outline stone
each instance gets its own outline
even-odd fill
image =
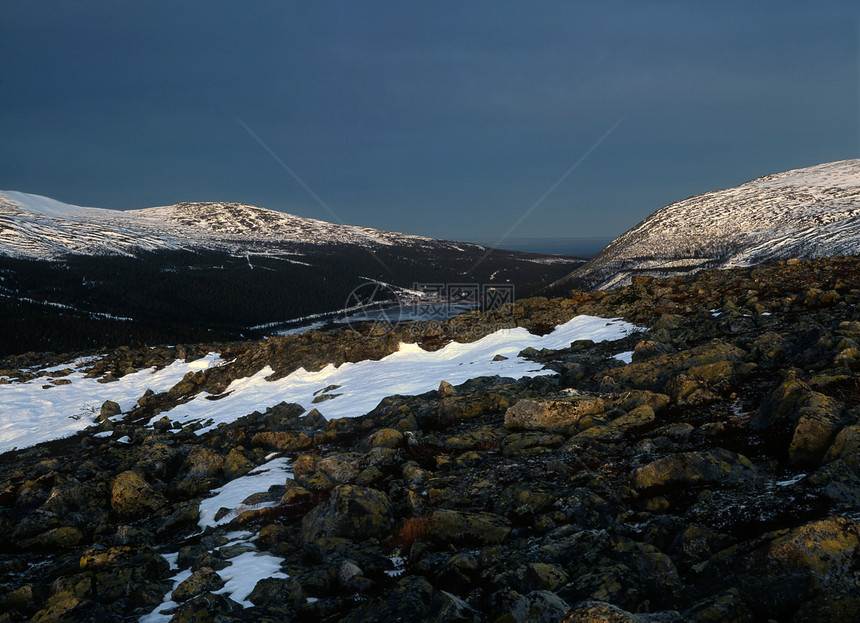
[[[234,447],[230,450],[225,459],[223,469],[225,474],[232,479],[244,475],[255,467],[254,463],[249,460],[239,449]]]
[[[117,415],[121,413],[121,408],[119,404],[113,401],[107,400],[102,404],[99,415],[98,420],[100,422]]]
[[[449,383],[443,380],[441,381],[438,389],[438,393],[439,397],[444,398],[455,394],[455,390],[453,386]]]
[[[265,578],[258,581],[253,590],[248,597],[247,600],[258,606],[265,606],[267,605],[278,606],[285,604],[296,606],[305,602],[304,594],[300,583],[293,578],[279,579],[281,578]]]
[[[260,446],[269,449],[287,452],[301,450],[309,448],[313,443],[313,439],[302,432],[273,431],[257,432],[252,438],[250,443],[254,446]]]
[[[483,544],[497,544],[503,542],[511,532],[510,521],[503,517],[492,513],[479,512],[481,513],[441,509],[433,512],[431,516],[429,529],[431,538],[444,542],[471,542]]]
[[[669,379],[692,368],[720,362],[743,362],[748,354],[742,349],[720,340],[713,340],[712,342],[684,351],[657,356],[644,361],[633,363],[607,371],[607,375],[620,385],[631,388],[661,392]]]
[[[185,458],[183,465],[180,471],[188,478],[210,478],[219,474],[223,469],[225,461],[224,457],[212,449],[205,446],[194,446]]]
[[[771,427],[788,419],[793,420],[802,405],[800,404],[809,391],[808,385],[800,379],[798,371],[790,370],[783,377],[781,382],[760,405],[758,410],[750,422],[750,429],[755,430],[761,430]]]
[[[804,406],[800,409],[796,427],[789,448],[789,458],[792,463],[798,465],[807,464],[818,465],[823,457],[829,446],[843,425],[842,413],[844,406],[841,402],[818,392],[810,392],[805,395]]]
[[[645,404],[637,407],[628,413],[618,417],[610,421],[609,426],[613,428],[618,428],[627,430],[631,430],[649,425],[655,421],[656,416],[653,408]]]
[[[600,413],[605,410],[605,404],[601,398],[589,396],[576,396],[569,400],[540,402],[527,399],[520,400],[505,412],[504,424],[507,429],[543,430],[553,432],[565,432],[583,416]]]
[[[20,544],[21,549],[36,549],[55,550],[61,548],[71,548],[80,543],[84,538],[83,533],[77,528],[68,526],[65,526],[49,530]]]
[[[190,599],[204,592],[213,591],[217,590],[223,587],[225,583],[223,579],[210,567],[204,567],[195,571],[172,591],[171,598],[176,602],[181,603]]]
[[[585,600],[580,602],[558,619],[558,623],[645,623],[644,619],[612,604],[603,601]]]
[[[739,481],[756,477],[758,472],[751,462],[745,456],[719,448],[713,450],[678,453],[669,455],[632,471],[631,476],[631,485],[641,491],[645,491],[673,486],[691,486],[710,483],[721,484],[733,484]]]
[[[840,430],[827,450],[824,457],[825,463],[840,459],[850,466],[855,467],[860,463],[860,424],[853,424]]]
[[[390,502],[386,494],[375,489],[350,485],[340,485],[335,487],[328,499],[313,509],[303,518],[301,528],[301,537],[306,543],[324,537],[341,537],[354,540],[373,539],[382,539],[390,534],[393,526],[393,516]]]
[[[569,576],[560,565],[556,564],[539,562],[528,563],[526,568],[525,581],[525,585],[533,590],[547,590],[552,591],[565,584],[569,581]]]
[[[167,506],[167,501],[162,494],[153,489],[138,473],[129,470],[121,473],[114,479],[111,490],[111,507],[123,518],[132,519],[152,514]]]
[[[555,593],[547,590],[537,590],[523,596],[514,603],[511,612],[511,616],[516,623],[556,623],[569,609],[569,605]]]
[[[369,451],[373,448],[384,448],[395,449],[401,447],[404,441],[404,437],[403,433],[395,429],[387,428],[382,428],[370,434],[359,443],[359,448],[365,451]]]

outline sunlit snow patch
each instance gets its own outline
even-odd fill
[[[228,566],[215,572],[226,582],[224,586],[214,593],[224,595],[237,602],[245,608],[252,607],[253,603],[246,599],[260,580],[268,578],[287,579],[288,575],[281,571],[281,564],[283,560],[272,555],[257,551],[252,542],[253,534],[248,532],[224,534],[231,541],[215,550],[223,550],[236,545],[244,545],[253,551],[246,551],[228,559]],[[173,583],[163,602],[150,613],[141,617],[139,623],[168,623],[172,618],[175,610],[180,604],[172,599],[172,593],[181,583],[191,576],[192,569],[178,571],[171,579]],[[164,558],[171,564],[171,570],[177,571],[176,563],[179,553],[164,554]]]
[[[234,380],[217,401],[207,400],[208,394],[197,395],[194,400],[176,407],[169,414],[170,419],[184,423],[199,421],[205,424],[198,434],[211,430],[220,423],[228,423],[239,417],[281,402],[296,403],[307,409],[317,407],[326,418],[353,417],[368,413],[385,397],[397,394],[416,395],[437,388],[442,379],[455,385],[480,376],[497,376],[517,378],[556,374],[540,365],[517,355],[527,347],[554,349],[568,348],[574,340],[588,339],[596,342],[620,339],[630,334],[637,327],[624,321],[586,316],[579,316],[543,336],[533,335],[523,328],[501,330],[472,343],[450,343],[442,349],[432,352],[422,350],[418,345],[402,343],[398,351],[378,360],[368,360],[339,366],[329,365],[317,372],[308,372],[302,368],[277,381],[265,380],[273,371],[268,366],[253,376]],[[329,385],[338,385],[336,395],[321,403],[312,402]]]
[[[178,360],[160,370],[152,368],[128,374],[114,382],[100,383],[94,378],[87,378],[81,368],[63,378],[70,384],[45,387],[51,379],[50,375],[19,383],[0,384],[0,452],[26,447],[46,441],[67,437],[90,426],[104,401],[111,400],[118,403],[123,411],[131,409],[147,388],[157,392],[165,391],[180,381],[186,373],[212,367],[220,362],[220,355],[210,354],[203,358],[188,363]],[[68,364],[45,369],[53,371],[84,365],[87,360],[77,360]]]
[[[243,506],[241,502],[254,493],[266,492],[272,485],[283,485],[288,478],[292,478],[292,474],[289,470],[289,461],[285,458],[276,458],[260,466],[245,476],[233,480],[213,491],[215,495],[202,501],[199,508],[199,526],[203,528],[225,524],[236,518],[242,511],[273,506],[275,503],[263,503],[251,506]],[[231,511],[216,521],[215,516],[221,508],[227,508]]]
[[[216,572],[225,580],[225,586],[214,593],[226,595],[246,608],[254,606],[247,598],[260,580],[268,578],[285,579],[289,576],[281,571],[281,565],[282,559],[268,554],[255,551],[243,553],[230,560],[230,565]]]
[[[632,363],[632,357],[635,351],[625,351],[612,356],[616,359],[621,361],[626,364]]]

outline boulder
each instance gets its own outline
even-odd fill
[[[511,530],[510,521],[503,517],[492,513],[479,513],[441,509],[436,511],[431,515],[429,528],[431,538],[444,542],[474,542],[484,544],[497,544],[503,542]]]
[[[829,462],[837,459],[841,459],[848,465],[855,468],[860,462],[860,425],[854,423],[854,425],[844,427],[835,437],[824,456],[824,461]]]
[[[354,540],[381,539],[389,535],[393,526],[393,518],[391,505],[386,494],[375,489],[350,485],[338,485],[327,500],[309,512],[303,519],[301,529],[301,538],[308,543],[322,537],[341,537]]]
[[[795,464],[819,464],[830,444],[834,439],[844,423],[842,417],[844,405],[838,400],[817,392],[809,392],[803,399],[804,406],[799,409],[797,423],[789,449],[789,460]]]
[[[395,429],[388,428],[384,428],[376,431],[365,437],[359,444],[359,448],[365,451],[369,451],[373,448],[385,448],[394,449],[399,447],[403,444],[404,438],[403,433]]]
[[[99,422],[103,421],[109,418],[117,415],[121,412],[121,408],[119,404],[113,401],[107,400],[102,404],[98,418]]]
[[[710,364],[742,362],[748,354],[740,348],[719,340],[713,340],[712,342],[684,351],[662,355],[607,371],[606,374],[618,384],[630,388],[662,392],[667,381],[679,373]],[[724,370],[723,365],[713,370]]]
[[[560,401],[547,401],[539,402],[527,399],[521,400],[506,410],[504,422],[507,429],[544,430],[554,432],[565,432],[583,416],[596,414],[604,411],[605,405],[601,398],[589,396],[577,396],[568,400]]]
[[[123,518],[132,519],[152,514],[167,506],[167,501],[162,494],[154,489],[136,472],[130,470],[121,473],[113,481],[111,492],[111,507]]]
[[[758,473],[755,467],[745,456],[719,448],[712,450],[688,452],[672,454],[656,460],[642,467],[633,470],[631,474],[631,485],[641,491],[674,486],[691,486],[705,484],[734,484],[741,480],[755,477]]]
[[[310,447],[313,443],[313,439],[304,433],[300,432],[274,431],[257,432],[252,438],[250,443],[254,446],[263,447],[269,449],[281,451],[293,451],[302,450]]]
[[[214,450],[205,446],[194,446],[185,458],[183,465],[180,471],[188,478],[210,478],[215,476],[222,471],[225,461],[224,457]]]
[[[511,612],[511,616],[516,623],[556,623],[569,609],[569,605],[555,593],[547,590],[537,590],[523,596],[514,603]]]
[[[211,591],[215,591],[223,587],[225,583],[223,579],[210,567],[202,567],[194,572],[177,586],[172,592],[171,597],[176,602],[181,603],[190,599],[204,592]]]

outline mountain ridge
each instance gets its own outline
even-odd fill
[[[208,249],[241,252],[250,250],[282,255],[297,252],[300,245],[315,244],[377,248],[398,245],[432,247],[461,250],[464,246],[474,250],[486,248],[480,245],[443,240],[352,225],[342,225],[235,202],[184,202],[171,205],[124,211],[77,206],[46,197],[15,191],[0,191],[0,253],[12,257],[53,260],[68,254],[91,255],[118,254],[133,255],[139,251]]]
[[[627,284],[635,273],[660,277],[704,269],[754,265],[794,257],[806,259],[831,255],[860,253],[860,159],[831,162],[762,176],[735,187],[699,194],[661,208],[614,240],[594,258],[553,285],[574,284],[582,289],[606,289]]]

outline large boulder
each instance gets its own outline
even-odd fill
[[[604,402],[601,398],[589,396],[577,396],[570,400],[556,401],[536,401],[525,399],[519,401],[506,410],[504,422],[507,429],[543,430],[555,432],[566,432],[584,416],[603,412],[605,408]]]
[[[120,473],[114,480],[111,491],[111,506],[122,518],[131,519],[149,515],[158,511],[167,505],[167,501],[162,494],[158,492],[151,486],[136,472],[130,470]]]
[[[393,526],[393,516],[390,502],[386,494],[375,489],[351,485],[341,485],[334,488],[330,497],[307,514],[302,521],[301,536],[305,541],[310,542],[322,537],[340,537],[354,540],[381,539],[389,535]]]
[[[692,486],[704,484],[733,484],[741,480],[755,477],[758,473],[756,468],[745,456],[720,448],[712,450],[677,453],[663,457],[632,471],[631,476],[631,485],[641,491],[676,486]]]
[[[819,464],[824,456],[831,442],[836,436],[844,423],[842,416],[844,404],[838,400],[817,392],[810,392],[805,396],[804,405],[798,411],[797,423],[789,449],[789,458],[793,464]]]
[[[431,515],[429,528],[431,537],[437,540],[445,542],[475,542],[483,544],[498,544],[505,540],[511,530],[510,523],[506,518],[492,513],[478,513],[441,509],[436,511]]]
[[[719,340],[713,340],[712,342],[681,352],[662,355],[607,371],[606,375],[613,379],[618,385],[638,389],[662,392],[667,382],[679,373],[694,369],[697,375],[707,377],[715,374],[734,371],[735,367],[727,364],[743,362],[747,356],[746,352],[735,346]],[[717,363],[721,365],[711,366]]]
[[[813,622],[855,620],[860,608],[860,592],[856,581],[860,570],[860,523],[843,517],[833,516],[790,529],[766,534],[755,543],[741,544],[720,552],[709,560],[707,574],[701,578],[711,585],[715,582],[736,587],[745,601],[759,618]]]

